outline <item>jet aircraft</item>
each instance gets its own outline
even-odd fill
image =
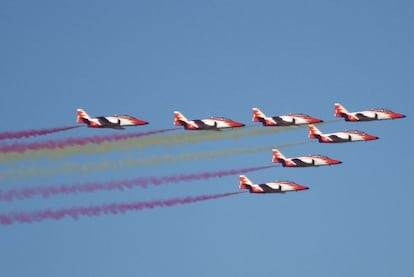
[[[106,128],[121,129],[125,129],[124,126],[132,126],[145,125],[149,122],[142,120],[138,119],[134,117],[126,115],[100,116],[93,118],[88,115],[83,109],[77,109],[77,123],[81,124],[83,123],[87,125],[87,127],[96,128]]]
[[[320,119],[312,117],[308,115],[299,113],[300,114],[291,114],[276,116],[267,117],[261,110],[257,108],[252,108],[252,122],[261,122],[263,126],[291,126],[307,124],[314,123],[320,123],[324,121]]]
[[[390,110],[384,109],[371,109],[363,111],[353,112],[349,112],[339,103],[334,103],[334,115],[337,117],[343,117],[347,121],[355,122],[362,121],[368,121],[381,120],[394,119],[405,118],[406,116],[402,114],[394,112]]]
[[[244,175],[240,175],[239,180],[239,189],[248,189],[252,193],[282,193],[294,191],[298,191],[310,189],[308,187],[301,185],[295,183],[290,181],[275,181],[264,183],[259,184],[255,184],[249,179]]]
[[[332,133],[323,134],[317,127],[312,124],[308,124],[308,137],[311,139],[318,139],[320,143],[340,143],[345,142],[362,141],[366,141],[379,139],[379,137],[365,133],[366,132],[355,130],[350,130]]]
[[[213,130],[218,131],[224,128],[233,128],[242,127],[246,125],[244,124],[227,118],[221,117],[212,117],[205,119],[200,119],[188,120],[180,111],[174,111],[174,126],[183,126],[185,130]]]
[[[272,162],[275,163],[281,163],[283,167],[315,167],[328,165],[332,165],[341,164],[342,162],[338,160],[332,159],[326,156],[318,155],[310,155],[299,157],[286,158],[278,149],[272,149]]]

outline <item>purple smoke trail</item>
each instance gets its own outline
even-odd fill
[[[42,142],[26,143],[15,143],[10,145],[0,146],[0,153],[7,153],[14,152],[23,153],[29,150],[36,150],[47,149],[51,150],[56,149],[61,149],[70,146],[81,146],[89,144],[100,144],[104,142],[110,142],[123,140],[156,134],[162,133],[170,131],[177,130],[176,128],[172,128],[166,129],[155,130],[144,132],[131,133],[125,134],[114,134],[99,136],[93,136],[81,138],[69,138],[61,140],[50,140]]]
[[[45,135],[53,133],[60,132],[77,128],[81,127],[80,125],[76,125],[74,126],[60,127],[44,129],[30,130],[21,131],[13,132],[4,132],[0,133],[0,140],[13,139],[26,138],[34,136],[38,136]]]
[[[14,223],[31,223],[37,221],[42,221],[48,219],[60,220],[68,216],[75,220],[82,216],[98,216],[102,214],[115,214],[124,213],[130,211],[137,211],[145,209],[150,209],[158,207],[168,207],[180,204],[189,204],[204,201],[227,197],[245,192],[227,192],[229,193],[195,196],[190,196],[183,198],[175,198],[163,200],[157,200],[145,202],[125,203],[118,203],[101,205],[66,208],[54,211],[49,209],[41,211],[29,212],[14,212],[7,214],[0,214],[0,224],[5,225],[10,225]]]
[[[13,189],[6,191],[0,191],[0,201],[11,201],[17,199],[31,198],[35,196],[39,196],[48,197],[61,194],[90,193],[101,190],[119,190],[130,189],[138,186],[144,188],[150,185],[159,185],[167,183],[175,183],[188,181],[203,180],[213,178],[219,178],[239,174],[244,174],[250,172],[262,170],[275,167],[275,164],[270,166],[266,166],[238,169],[226,170],[210,172],[187,174],[159,177],[143,177],[127,180],[105,182],[103,183],[91,183],[68,185],[37,187],[18,189]]]

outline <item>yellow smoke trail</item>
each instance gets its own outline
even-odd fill
[[[69,174],[73,173],[80,174],[85,174],[98,171],[116,170],[140,166],[149,166],[177,162],[190,161],[204,159],[210,159],[229,156],[247,154],[251,154],[263,151],[268,151],[274,148],[281,148],[292,147],[311,143],[314,141],[307,141],[305,142],[289,143],[277,145],[273,145],[254,147],[237,148],[224,150],[210,151],[206,151],[176,155],[171,155],[157,156],[146,158],[133,158],[123,159],[116,161],[105,161],[94,163],[81,165],[77,164],[65,164],[59,167],[48,168],[36,167],[16,170],[14,169],[0,172],[0,182],[13,179],[23,179],[39,177],[48,178],[61,174]]]
[[[157,135],[112,142],[105,142],[98,144],[91,144],[80,146],[70,146],[58,149],[29,150],[23,153],[5,153],[1,155],[0,163],[5,164],[23,160],[47,158],[53,160],[58,159],[82,153],[87,155],[101,153],[106,153],[110,151],[129,151],[133,149],[139,150],[145,148],[158,146],[165,147],[170,147],[178,145],[203,142],[227,139],[238,139],[244,137],[267,134],[272,134],[288,130],[295,130],[301,127],[269,127],[254,129],[244,128],[220,131],[203,131],[191,133],[187,132],[180,134]]]

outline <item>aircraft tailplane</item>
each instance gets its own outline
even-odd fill
[[[77,123],[83,123],[87,122],[86,123],[90,121],[91,117],[82,109],[77,109]]]
[[[249,179],[244,175],[240,175],[239,180],[239,189],[249,189],[249,187],[253,185],[253,184],[250,179]]]
[[[286,160],[286,157],[277,149],[272,149],[272,162],[275,163],[279,163]]]
[[[252,111],[252,121],[255,122],[263,122],[266,117],[266,116],[261,110],[257,108],[253,108]]]
[[[315,125],[311,124],[309,124],[308,127],[308,137],[311,139],[318,138],[320,137],[322,133],[320,131]]]
[[[335,117],[343,117],[348,114],[350,113],[339,103],[335,103],[334,106],[334,113]]]
[[[182,123],[187,123],[188,121],[188,120],[181,112],[177,111],[175,111],[174,114],[174,125],[176,126],[180,126],[184,124]]]

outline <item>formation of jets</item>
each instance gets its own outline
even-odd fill
[[[338,142],[379,139],[377,137],[369,135],[360,131],[346,131],[329,134],[323,134],[312,124],[322,123],[324,120],[301,113],[272,116],[267,116],[258,108],[252,108],[252,122],[259,122],[268,127],[309,125],[314,127],[309,130],[309,137],[323,140],[320,142]],[[99,128],[125,129],[126,126],[136,126],[149,124],[149,122],[127,115],[100,116],[92,118],[82,109],[77,109],[77,123],[84,124],[88,127]],[[246,124],[224,117],[212,117],[204,119],[197,119],[189,120],[179,111],[174,111],[174,126],[183,126],[185,130],[220,130],[226,128],[235,128],[244,127]],[[404,118],[405,115],[385,109],[370,109],[365,111],[353,112],[349,112],[339,103],[334,103],[334,115],[337,117],[342,117],[347,121],[368,121],[392,119]],[[329,137],[325,141],[324,137]]]
[[[313,124],[322,123],[323,120],[302,113],[272,116],[268,117],[259,108],[252,108],[252,121],[262,123],[262,125],[270,127],[308,125],[308,137],[311,139],[317,139],[321,143],[338,143],[375,140],[380,139],[376,136],[357,130],[349,130],[330,133],[323,133]],[[131,116],[121,115],[91,117],[82,109],[77,109],[77,123],[84,124],[88,127],[97,128],[104,128],[123,129],[127,126],[136,126],[149,124],[148,122]],[[198,119],[188,120],[180,111],[174,111],[174,126],[183,126],[185,130],[208,130],[219,131],[226,128],[238,128],[246,126],[242,123],[228,118],[220,117],[212,117],[204,119]],[[349,112],[339,103],[334,103],[334,117],[344,117],[345,121],[354,122],[384,120],[405,118],[405,115],[385,109],[371,109],[363,111],[353,112]],[[310,188],[290,181],[274,181],[256,184],[254,183],[244,175],[239,175],[239,189],[243,190],[247,189],[251,193],[282,193],[296,191],[302,191]],[[280,163],[284,167],[296,168],[299,167],[316,167],[330,165],[337,165],[343,162],[323,155],[311,155],[287,158],[277,149],[272,149],[272,163]]]
[[[317,139],[321,143],[338,143],[358,141],[367,141],[379,139],[378,137],[358,130],[350,130],[323,134],[314,124],[323,122],[322,120],[301,114],[267,117],[257,108],[252,108],[253,117],[252,122],[260,122],[265,126],[288,126],[304,124],[308,124],[308,137],[311,139]],[[299,157],[286,158],[278,149],[272,149],[272,163],[281,163],[283,167],[315,167],[327,165],[335,165],[340,164],[343,162],[321,155],[310,155]],[[335,117],[342,117],[347,121],[368,121],[392,119],[397,119],[406,117],[405,115],[384,109],[373,109],[357,112],[348,112],[340,103],[334,103],[334,113]],[[308,189],[308,187],[287,181],[276,181],[259,184],[253,184],[245,175],[240,175],[239,184],[239,189],[247,189],[252,193],[281,193],[293,191],[300,191]]]

